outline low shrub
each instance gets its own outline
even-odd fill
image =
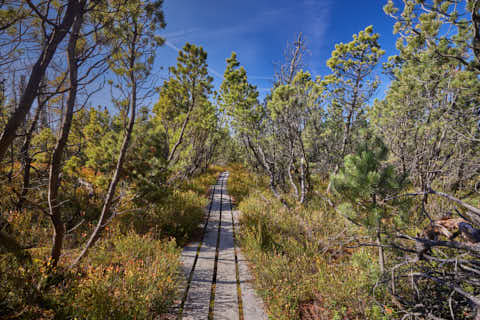
[[[184,191],[178,190],[163,199],[160,203],[156,204],[145,210],[133,210],[120,216],[116,223],[122,234],[133,229],[136,233],[141,234],[151,233],[157,238],[172,237],[176,239],[179,245],[182,245],[189,240],[198,228],[203,219],[204,213],[204,208],[207,202],[205,195],[201,195],[191,191]]]
[[[181,246],[195,236],[203,219],[208,199],[208,190],[223,169],[219,167],[211,167],[204,173],[182,183],[174,189],[166,190],[162,197],[144,207],[125,197],[120,202],[117,209],[122,212],[103,231],[100,239],[76,268],[69,271],[68,267],[83,246],[97,221],[81,210],[79,218],[82,222],[70,231],[65,238],[63,254],[57,268],[53,269],[49,261],[52,229],[48,215],[29,209],[5,212],[0,223],[1,231],[14,241],[14,246],[20,248],[19,252],[6,250],[7,246],[0,246],[0,318],[43,319],[165,319],[173,315],[171,309],[179,300],[179,289],[184,281],[180,268],[180,258]]]
[[[177,287],[180,249],[176,245],[175,240],[161,241],[155,240],[149,234],[141,236],[131,232],[128,235],[102,242],[94,254],[91,254],[87,260],[83,262],[78,275],[74,282],[72,290],[68,294],[71,298],[71,303],[66,304],[68,314],[93,319],[149,319],[167,312],[178,296]]]
[[[372,296],[372,288],[378,278],[377,258],[374,250],[370,248],[349,249],[346,245],[352,232],[360,232],[339,215],[334,212],[321,197],[313,197],[307,207],[300,206],[287,209],[276,199],[272,197],[265,182],[259,183],[260,179],[253,177],[240,168],[233,168],[228,192],[241,194],[238,208],[241,212],[239,230],[240,244],[251,264],[255,279],[256,288],[266,303],[268,311],[272,319],[383,319],[384,315],[374,303]],[[242,186],[236,181],[243,179]],[[245,182],[257,180],[257,183]]]

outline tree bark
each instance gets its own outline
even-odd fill
[[[300,202],[301,204],[305,203],[307,191],[306,179],[305,170],[305,163],[303,162],[306,162],[304,158],[302,156],[300,167],[300,189],[301,187]]]
[[[22,189],[20,193],[19,199],[16,205],[16,209],[20,211],[23,207],[23,205],[26,200],[27,193],[30,188],[30,175],[32,159],[30,156],[30,148],[32,136],[35,129],[43,111],[45,103],[40,97],[38,100],[38,106],[31,124],[29,128],[25,133],[24,143],[21,148],[21,153],[23,165],[23,182]]]
[[[300,144],[302,153],[301,166],[301,196],[300,203],[304,204],[308,197],[308,195],[311,191],[311,185],[310,168],[309,163],[307,159],[307,153],[306,153],[304,144],[301,136],[300,134],[298,138]]]
[[[347,103],[350,108],[348,111],[347,122],[345,123],[342,143],[342,147],[340,153],[340,161],[336,165],[334,170],[333,175],[337,174],[341,164],[343,161],[346,154],[347,148],[350,138],[352,126],[352,120],[357,108],[359,103],[358,98],[359,100],[359,92],[360,82],[362,78],[361,74],[361,70],[357,70],[355,81],[355,85],[353,89],[353,95],[352,100],[350,104]],[[330,193],[331,185],[331,181],[330,181],[327,188],[327,194]],[[362,60],[365,52],[363,52],[361,58]]]
[[[81,3],[77,0],[69,0],[65,15],[60,25],[56,26],[47,40],[47,44],[44,48],[32,69],[26,89],[22,94],[18,107],[9,118],[7,123],[0,137],[0,162],[4,158],[8,148],[15,138],[18,127],[24,122],[26,117],[30,110],[37,93],[41,81],[55,53],[58,46],[67,34],[71,27],[76,17],[82,14],[83,4],[85,4],[85,0]]]
[[[298,189],[296,185],[292,175],[291,172],[293,164],[293,155],[292,153],[289,165],[287,171],[290,183],[293,189],[296,200],[297,199],[299,198],[299,194]]]
[[[68,44],[67,53],[69,68],[69,73],[70,89],[65,112],[63,117],[60,135],[58,139],[51,159],[49,175],[48,196],[49,212],[54,229],[53,242],[51,254],[52,262],[52,266],[55,267],[60,259],[65,231],[65,225],[62,218],[60,207],[58,201],[58,191],[61,181],[60,174],[62,170],[62,161],[64,151],[70,131],[73,117],[73,113],[76,100],[78,85],[78,67],[75,50],[81,27],[83,22],[82,15],[75,18],[71,36]]]
[[[351,121],[353,114],[353,110],[352,108],[349,112],[347,119],[347,122],[344,127],[344,131],[342,143],[342,147],[340,153],[340,158],[339,162],[342,162],[345,156],[346,150],[348,144],[351,126]],[[337,174],[340,168],[340,164],[338,163],[337,163],[334,170],[333,175]],[[327,194],[330,193],[331,185],[331,181],[330,181],[327,188]]]
[[[111,208],[115,194],[116,187],[120,179],[120,172],[121,172],[134,127],[135,122],[137,95],[137,81],[135,72],[136,52],[137,54],[136,46],[139,34],[138,35],[137,24],[134,28],[133,38],[131,44],[129,60],[129,79],[131,87],[130,104],[130,118],[127,126],[125,135],[117,161],[116,167],[106,195],[100,216],[96,226],[84,248],[71,265],[70,268],[76,266],[87,253],[89,249],[93,246],[98,239],[105,226],[109,217]]]
[[[192,97],[192,101],[188,110],[186,118],[183,123],[180,135],[172,150],[167,159],[167,164],[169,164],[172,160],[176,153],[176,151],[179,146],[183,141],[184,133],[190,119],[190,116],[192,111],[195,106],[196,101],[195,94],[196,88],[195,79],[192,85],[192,93],[191,91]]]
[[[433,194],[444,197],[458,204],[466,209],[470,212],[474,214],[475,215],[469,214],[468,214],[470,218],[476,222],[476,223],[480,223],[480,209],[468,204],[457,198],[448,194],[430,189],[429,188],[428,193]]]
[[[381,244],[380,227],[379,225],[379,229],[377,231],[376,243],[378,246],[379,263],[380,271],[383,274],[385,271],[385,259],[384,252],[383,248]]]

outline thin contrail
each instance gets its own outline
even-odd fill
[[[165,40],[164,44],[170,48],[178,52],[181,50],[182,49],[180,49],[173,44],[167,40]]]
[[[176,46],[167,40],[166,39],[165,44],[166,46],[176,51],[177,52],[179,52],[181,49]],[[220,79],[223,79],[223,75],[214,69],[210,67],[208,67],[208,69],[212,74]]]

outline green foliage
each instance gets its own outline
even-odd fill
[[[95,12],[95,18],[100,21],[105,25],[102,36],[109,41],[112,51],[108,61],[110,68],[115,74],[128,77],[131,82],[133,80],[132,75],[134,74],[135,81],[140,81],[146,79],[149,75],[154,62],[155,52],[154,48],[163,44],[164,40],[156,35],[156,31],[165,27],[165,25],[162,7],[163,0],[150,1],[138,0],[134,0],[127,3],[120,0],[115,0],[108,4],[99,4],[99,10]],[[117,10],[101,10],[104,5],[115,8]],[[132,52],[135,59],[132,60]]]
[[[40,132],[33,137],[32,142],[33,145],[38,145],[42,149],[47,152],[39,152],[34,158],[34,162],[40,166],[48,164],[49,160],[49,151],[53,150],[55,145],[56,141],[55,137],[51,129],[47,127],[40,130]]]
[[[166,183],[168,175],[167,165],[165,156],[166,138],[161,129],[155,126],[151,120],[146,120],[136,124],[132,138],[133,142],[125,164],[125,179],[130,183],[131,187],[130,192],[134,198],[134,203],[140,207],[144,205],[159,203],[169,192]]]
[[[89,114],[89,122],[83,127],[83,134],[86,140],[85,149],[85,154],[86,160],[85,165],[95,171],[104,174],[112,172],[115,162],[115,157],[119,150],[121,141],[120,132],[121,128],[117,125],[115,125],[114,119],[105,107],[104,110],[90,109]]]
[[[141,210],[132,210],[119,217],[119,227],[124,232],[131,229],[140,234],[144,234],[148,232],[154,233],[156,237],[171,237],[176,238],[179,244],[184,244],[198,231],[198,227],[202,222],[204,214],[204,210],[203,205],[206,205],[206,198],[192,191],[175,191],[168,195],[164,195],[160,198],[157,198],[157,203],[150,203],[148,207]]]
[[[265,131],[266,109],[264,104],[260,104],[258,99],[259,93],[256,87],[248,82],[247,72],[244,67],[241,67],[235,52],[232,52],[231,57],[226,60],[227,64],[224,74],[224,77],[217,98],[218,103],[221,108],[229,127],[232,141],[225,141],[225,143],[233,144],[237,150],[230,150],[234,152],[240,152],[244,155],[241,159],[257,166],[266,167],[260,161],[255,146],[263,142],[269,138]],[[239,156],[233,162],[240,162]],[[231,147],[227,145],[226,148]]]
[[[353,138],[358,130],[366,127],[365,114],[366,105],[372,97],[379,85],[379,77],[374,75],[374,70],[385,52],[378,43],[379,34],[373,32],[373,27],[369,26],[353,36],[353,40],[347,43],[340,43],[336,45],[326,65],[333,71],[328,75],[319,80],[321,86],[325,87],[327,93],[325,98],[328,102],[325,124],[319,133],[324,136],[327,141],[324,143],[329,144],[328,140],[337,141],[331,147],[330,153],[336,154],[333,160],[337,167],[343,162],[343,157],[352,151]]]
[[[343,168],[338,174],[332,177],[334,189],[339,193],[352,200],[359,198],[365,199],[370,197],[374,194],[379,196],[384,197],[393,191],[398,189],[398,184],[395,178],[392,166],[386,166],[382,167],[382,161],[385,161],[387,157],[387,149],[381,140],[376,137],[367,142],[363,142],[363,146],[359,147],[356,154],[346,155]]]
[[[8,212],[0,230],[16,240],[21,247],[35,246],[27,252],[31,259],[27,260],[6,252],[0,245],[0,316],[10,317],[22,310],[21,317],[27,319],[50,318],[72,318],[77,317],[93,319],[117,318],[122,319],[150,319],[168,314],[171,307],[180,294],[178,290],[184,279],[178,276],[180,247],[198,233],[198,227],[203,220],[204,210],[208,200],[206,194],[208,187],[213,184],[222,168],[210,168],[204,175],[198,176],[177,186],[177,190],[167,189],[161,197],[145,200],[140,203],[126,199],[118,204],[120,210],[125,209],[124,213],[106,228],[103,236],[78,268],[70,272],[65,269],[90,231],[96,215],[95,200],[82,195],[86,191],[80,187],[73,202],[63,207],[66,218],[76,210],[75,205],[81,210],[80,218],[86,221],[70,232],[64,243],[65,255],[58,268],[51,270],[48,263],[51,234],[49,217],[42,213],[31,210]],[[81,168],[80,175],[89,177],[88,169]],[[40,283],[43,287],[41,292],[36,289]],[[64,183],[72,183],[67,178]],[[73,227],[69,221],[67,228]],[[79,221],[74,219],[74,225]]]
[[[179,53],[176,66],[168,68],[172,77],[165,81],[159,90],[160,97],[153,110],[155,115],[152,121],[156,127],[166,139],[166,148],[163,153],[169,168],[177,170],[186,174],[190,175],[199,168],[205,154],[210,161],[211,154],[218,137],[218,130],[219,122],[216,108],[208,99],[212,89],[213,78],[208,75],[207,53],[200,47],[187,43]]]
[[[456,189],[475,174],[475,164],[471,161],[479,151],[476,140],[480,133],[478,129],[478,120],[475,116],[479,101],[478,93],[479,87],[478,77],[475,72],[465,69],[458,61],[438,58],[434,49],[419,47],[411,41],[417,38],[413,38],[404,44],[409,53],[402,51],[398,57],[403,62],[390,70],[394,78],[383,101],[376,101],[369,115],[373,129],[381,136],[392,152],[391,163],[401,170],[403,175],[409,175],[414,185],[423,189],[438,182],[448,188]]]
[[[348,83],[359,74],[368,75],[379,61],[379,60],[385,53],[385,51],[381,49],[378,43],[379,34],[373,34],[373,26],[368,26],[357,34],[353,34],[353,40],[348,43],[340,43],[335,45],[335,49],[332,53],[331,58],[327,61],[327,65],[338,78],[338,80]]]
[[[478,187],[480,144],[479,117],[480,2],[475,0],[420,0],[388,1],[383,10],[395,19],[398,54],[385,63],[385,71],[392,79],[384,97],[369,105],[380,83],[374,71],[384,54],[372,25],[353,35],[352,41],[336,45],[327,64],[331,74],[316,77],[303,67],[306,48],[301,34],[286,54],[288,61],[281,68],[272,89],[263,102],[234,51],[226,61],[226,69],[218,94],[213,92],[213,78],[208,74],[207,53],[202,47],[187,43],[179,52],[176,65],[169,68],[169,76],[158,89],[159,98],[155,106],[141,104],[149,87],[157,49],[164,41],[157,32],[165,26],[161,0],[88,1],[75,51],[79,59],[82,98],[90,96],[92,84],[98,84],[98,70],[105,70],[112,94],[112,103],[105,107],[87,107],[88,99],[77,106],[65,150],[58,197],[62,221],[68,231],[62,246],[64,253],[58,268],[52,268],[49,256],[51,233],[46,184],[50,162],[68,92],[65,69],[57,52],[55,68],[49,68],[36,93],[37,106],[48,98],[27,150],[22,150],[36,113],[29,114],[17,131],[0,172],[3,182],[0,188],[0,318],[37,318],[142,319],[163,318],[178,296],[179,248],[198,234],[207,201],[205,195],[222,168],[209,167],[213,163],[246,162],[260,175],[254,175],[237,164],[230,166],[229,190],[242,212],[237,235],[256,276],[256,284],[273,319],[385,319],[402,317],[390,307],[388,287],[375,285],[375,305],[371,294],[375,282],[386,283],[373,248],[347,248],[352,240],[375,235],[379,245],[387,242],[416,251],[415,241],[397,238],[399,233],[422,236],[428,211],[434,219],[455,208],[450,203],[425,196],[416,209],[408,200],[395,197],[402,190],[446,189],[470,204],[479,204]],[[442,317],[467,318],[472,308],[467,300],[447,290],[451,282],[472,294],[479,294],[455,250],[430,248],[430,261],[413,260],[400,250],[386,252],[386,267],[410,261],[397,269],[396,288],[406,311],[430,313],[429,306]],[[15,72],[0,79],[0,126],[4,126],[25,86],[25,77],[16,70],[19,61],[28,61],[24,48],[43,48],[54,23],[59,21],[66,5],[58,1],[31,2],[4,0],[0,6],[0,29],[4,38],[0,65]],[[106,217],[114,217],[85,261],[74,271],[64,269],[95,226],[115,169],[129,115],[142,107],[136,120],[114,195]],[[445,277],[455,275],[447,285],[407,275],[417,271]],[[326,186],[330,174],[335,197],[329,197]],[[27,190],[21,211],[15,205]],[[466,250],[461,259],[475,259]],[[38,16],[46,11],[48,21]],[[14,84],[7,90],[7,80]]]
[[[399,178],[396,174],[393,166],[384,164],[388,153],[386,147],[380,139],[375,136],[369,138],[367,133],[367,138],[360,144],[355,154],[350,154],[345,157],[343,167],[339,172],[331,177],[332,188],[345,200],[338,209],[353,220],[361,223],[370,228],[377,227],[379,220],[385,215],[385,211],[380,204],[389,196],[399,192],[401,187]]]
[[[399,34],[397,45],[400,55],[410,60],[417,49],[430,48],[437,58],[444,59],[459,63],[478,74],[480,67],[479,63],[480,56],[478,32],[478,20],[480,8],[477,1],[467,0],[462,1],[432,0],[423,1],[413,0],[404,1],[402,6],[397,6],[394,1],[389,0],[384,7],[385,13],[395,19],[394,33]]]
[[[24,319],[82,318],[95,319],[113,318],[118,319],[150,319],[165,314],[178,296],[178,286],[179,250],[174,240],[155,240],[148,236],[140,236],[133,233],[124,236],[105,240],[100,243],[96,250],[82,266],[79,272],[69,272],[59,269],[48,271],[48,265],[43,263],[41,259],[35,258],[30,264],[20,263],[12,256],[4,254],[0,256],[0,277],[1,307],[0,316],[5,317],[19,315]],[[62,286],[47,287],[41,292],[37,289],[38,281],[62,282]],[[38,251],[34,256],[41,257],[49,255],[46,251],[42,253]]]
[[[207,54],[202,47],[186,43],[182,50],[179,51],[177,59],[177,65],[169,68],[171,76],[169,80],[165,82],[159,90],[160,96],[159,100],[155,106],[154,111],[157,116],[157,121],[163,124],[179,122],[178,128],[183,121],[174,120],[184,117],[188,110],[196,108],[205,103],[206,98],[211,92],[213,78],[208,75]]]
[[[283,121],[290,121],[292,126],[297,130],[303,131],[308,121],[309,116],[315,111],[319,104],[321,89],[312,79],[310,73],[300,70],[295,76],[291,84],[281,85],[275,88],[270,101],[268,101],[268,109],[273,120],[282,119],[283,116]]]
[[[239,166],[230,167],[229,192],[238,201],[238,207],[241,212],[240,223],[236,229],[244,253],[252,264],[256,288],[266,303],[269,316],[274,319],[333,319],[335,315],[355,319],[382,319],[383,313],[374,311],[374,304],[371,298],[371,289],[378,277],[377,265],[371,261],[376,259],[371,249],[358,249],[353,253],[338,245],[342,240],[333,241],[328,240],[335,237],[348,238],[348,234],[362,231],[346,228],[344,219],[334,213],[326,202],[321,198],[313,197],[307,207],[298,207],[287,211],[278,200],[272,198],[266,190],[267,186],[265,179],[250,174]]]
[[[258,126],[263,115],[263,111],[258,101],[259,94],[256,87],[248,82],[246,70],[242,67],[237,59],[237,54],[232,52],[231,57],[226,60],[227,64],[224,74],[224,78],[221,85],[218,99],[220,105],[223,109],[231,122],[230,125],[238,135],[251,133],[251,130],[258,130]]]
[[[20,261],[11,254],[0,254],[0,317],[6,317],[18,313],[18,310],[23,310],[22,315],[24,319],[35,319],[37,314],[38,309],[32,303],[39,299],[39,294],[36,288],[36,283],[42,276],[42,263],[38,259],[28,263],[24,261]]]

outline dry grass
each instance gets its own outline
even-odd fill
[[[89,254],[75,270],[68,270],[69,264],[79,251],[93,228],[95,220],[90,218],[88,213],[83,215],[88,220],[67,237],[62,258],[57,269],[51,270],[48,260],[50,251],[52,229],[47,215],[27,210],[20,212],[12,211],[5,214],[8,224],[8,232],[21,246],[34,246],[28,251],[32,259],[25,259],[0,251],[0,319],[13,317],[24,319],[166,319],[179,296],[178,290],[184,280],[179,271],[179,258],[182,245],[194,237],[204,214],[204,207],[208,201],[207,194],[209,186],[214,183],[222,168],[212,167],[206,173],[184,182],[180,187],[168,193],[150,208],[128,212],[118,217],[106,229],[98,243],[90,250]],[[134,208],[134,204],[126,203],[124,208]]]
[[[272,198],[267,187],[266,181],[249,173],[238,165],[230,168],[229,192],[235,196],[238,202],[238,207],[241,212],[240,225],[241,246],[250,261],[256,280],[256,288],[266,302],[270,316],[275,319],[388,319],[374,304],[371,295],[371,290],[378,276],[376,255],[373,250],[365,248],[352,250],[346,248],[343,244],[352,232],[358,232],[341,217],[334,212],[321,197],[312,199],[307,208],[298,206],[290,210],[285,209],[278,200]]]

